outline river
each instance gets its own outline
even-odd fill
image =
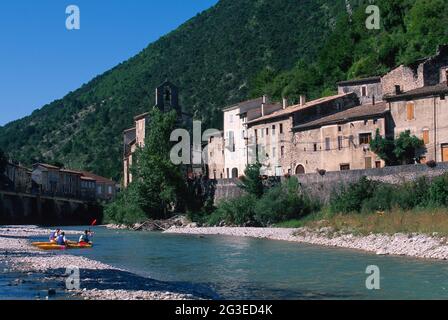
[[[184,282],[194,286],[210,288],[220,299],[443,299],[448,298],[448,263],[443,261],[421,260],[404,257],[380,256],[356,251],[269,240],[218,236],[207,236],[203,237],[165,234],[153,232],[138,232],[110,230],[98,226],[95,230],[95,246],[93,250],[70,251],[70,254],[81,255],[161,281]],[[380,271],[380,290],[367,290],[365,284],[367,276],[366,268],[371,265],[378,266]]]

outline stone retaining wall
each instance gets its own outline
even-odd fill
[[[387,183],[400,184],[408,181],[412,181],[423,176],[430,178],[438,176],[448,172],[448,163],[439,163],[436,167],[431,168],[426,165],[412,165],[389,167],[379,169],[359,170],[328,172],[322,176],[317,173],[297,175],[300,182],[307,191],[310,196],[316,197],[325,203],[330,199],[332,193],[340,189],[340,187],[357,181],[364,176],[371,180],[379,181]],[[215,204],[223,200],[233,198],[241,195],[242,191],[237,186],[238,179],[227,179],[223,180],[218,180],[215,193]]]

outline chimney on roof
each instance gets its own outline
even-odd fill
[[[268,99],[267,95],[263,95],[262,99],[262,103],[265,104],[266,104]]]
[[[261,106],[261,116],[263,117],[265,114],[265,103],[262,103]]]
[[[287,98],[283,98],[283,102],[282,105],[283,109],[289,108],[288,107],[288,99]]]
[[[299,102],[300,106],[304,106],[306,103],[306,96],[304,95],[300,95],[300,99]]]
[[[397,95],[401,94],[401,89],[400,85],[395,85],[395,94]]]

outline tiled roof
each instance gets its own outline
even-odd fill
[[[134,117],[135,122],[136,121],[141,119],[149,115],[150,113],[151,112],[147,112],[142,114],[141,114]]]
[[[73,174],[81,175],[82,174],[78,171],[67,169],[61,169],[60,172],[63,172]]]
[[[354,94],[352,93],[345,93],[318,99],[308,102],[304,105],[297,105],[291,106],[285,109],[282,109],[269,115],[263,116],[248,122],[248,124],[252,124],[281,117],[285,116],[289,116],[291,114],[300,110],[303,110],[314,107],[327,102],[347,96]]]
[[[373,104],[357,106],[328,116],[322,118],[317,120],[313,121],[294,127],[293,130],[299,131],[307,129],[319,127],[327,125],[342,123],[359,119],[367,119],[371,117],[383,115],[388,111],[387,103],[383,102],[379,102],[374,105]]]
[[[260,98],[257,98],[241,102],[240,102],[224,108],[223,109],[224,112],[233,110],[239,108],[240,108],[240,113],[245,113],[252,109],[259,107],[260,107],[263,102],[263,97],[258,97]]]
[[[34,165],[33,166],[33,167],[38,166],[40,166],[46,169],[55,170],[60,170],[60,168],[55,166],[43,163],[38,163]]]
[[[381,82],[381,77],[379,76],[374,76],[376,77],[372,77],[357,79],[349,80],[345,81],[341,81],[337,83],[337,85],[342,86],[356,85],[363,84],[372,83]]]
[[[383,97],[386,101],[396,101],[405,100],[411,98],[425,97],[443,94],[448,94],[448,86],[446,82],[431,86],[427,86],[408,91],[397,95],[387,95]]]
[[[87,177],[93,179],[97,182],[103,183],[114,184],[115,184],[115,182],[111,180],[104,177],[99,176],[89,172],[85,171],[80,171],[81,174],[85,177]]]

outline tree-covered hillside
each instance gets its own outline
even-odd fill
[[[383,73],[400,63],[407,63],[418,57],[434,54],[437,44],[448,42],[448,18],[446,0],[374,0],[381,9],[381,30],[367,30],[365,26],[365,5],[373,1],[351,0],[221,0],[217,5],[197,16],[151,45],[136,56],[98,77],[60,100],[55,101],[29,116],[0,128],[0,145],[12,158],[28,164],[38,160],[62,162],[69,167],[86,169],[110,177],[119,178],[121,173],[122,145],[122,130],[133,126],[133,116],[149,110],[154,102],[154,88],[167,78],[180,87],[182,105],[198,119],[204,120],[209,127],[222,128],[222,107],[249,97],[267,93],[278,99],[285,95],[293,99],[304,93],[312,98],[335,91],[335,81]]]
[[[315,98],[333,93],[336,89],[336,82],[344,80],[378,75],[382,75],[400,64],[410,64],[421,58],[434,55],[439,44],[448,44],[448,3],[444,0],[376,0],[374,1],[364,1],[364,5],[349,10],[352,14],[343,14],[339,15],[332,33],[326,40],[322,48],[311,63],[300,58],[291,70],[277,70],[270,68],[263,69],[254,79],[251,86],[251,96],[256,96],[262,93],[266,93],[279,100],[284,96],[297,101],[299,94],[306,94],[311,98]],[[366,12],[366,8],[371,3],[377,5],[380,10],[381,23],[379,30],[367,30],[366,25],[366,20],[369,16]]]
[[[344,1],[324,0],[221,0],[217,5],[190,20],[176,30],[163,37],[134,57],[100,76],[63,98],[45,106],[28,117],[11,123],[0,129],[0,147],[9,153],[10,157],[27,164],[37,160],[62,162],[69,167],[87,169],[108,177],[120,178],[122,163],[122,130],[133,126],[133,116],[149,110],[154,102],[154,88],[167,78],[181,88],[181,104],[198,119],[202,119],[210,126],[220,128],[222,115],[220,109],[224,106],[246,98],[249,93],[248,81],[263,68],[268,67],[278,70],[290,69],[300,57],[310,62],[319,50],[324,39],[331,31],[337,14],[345,10]]]

